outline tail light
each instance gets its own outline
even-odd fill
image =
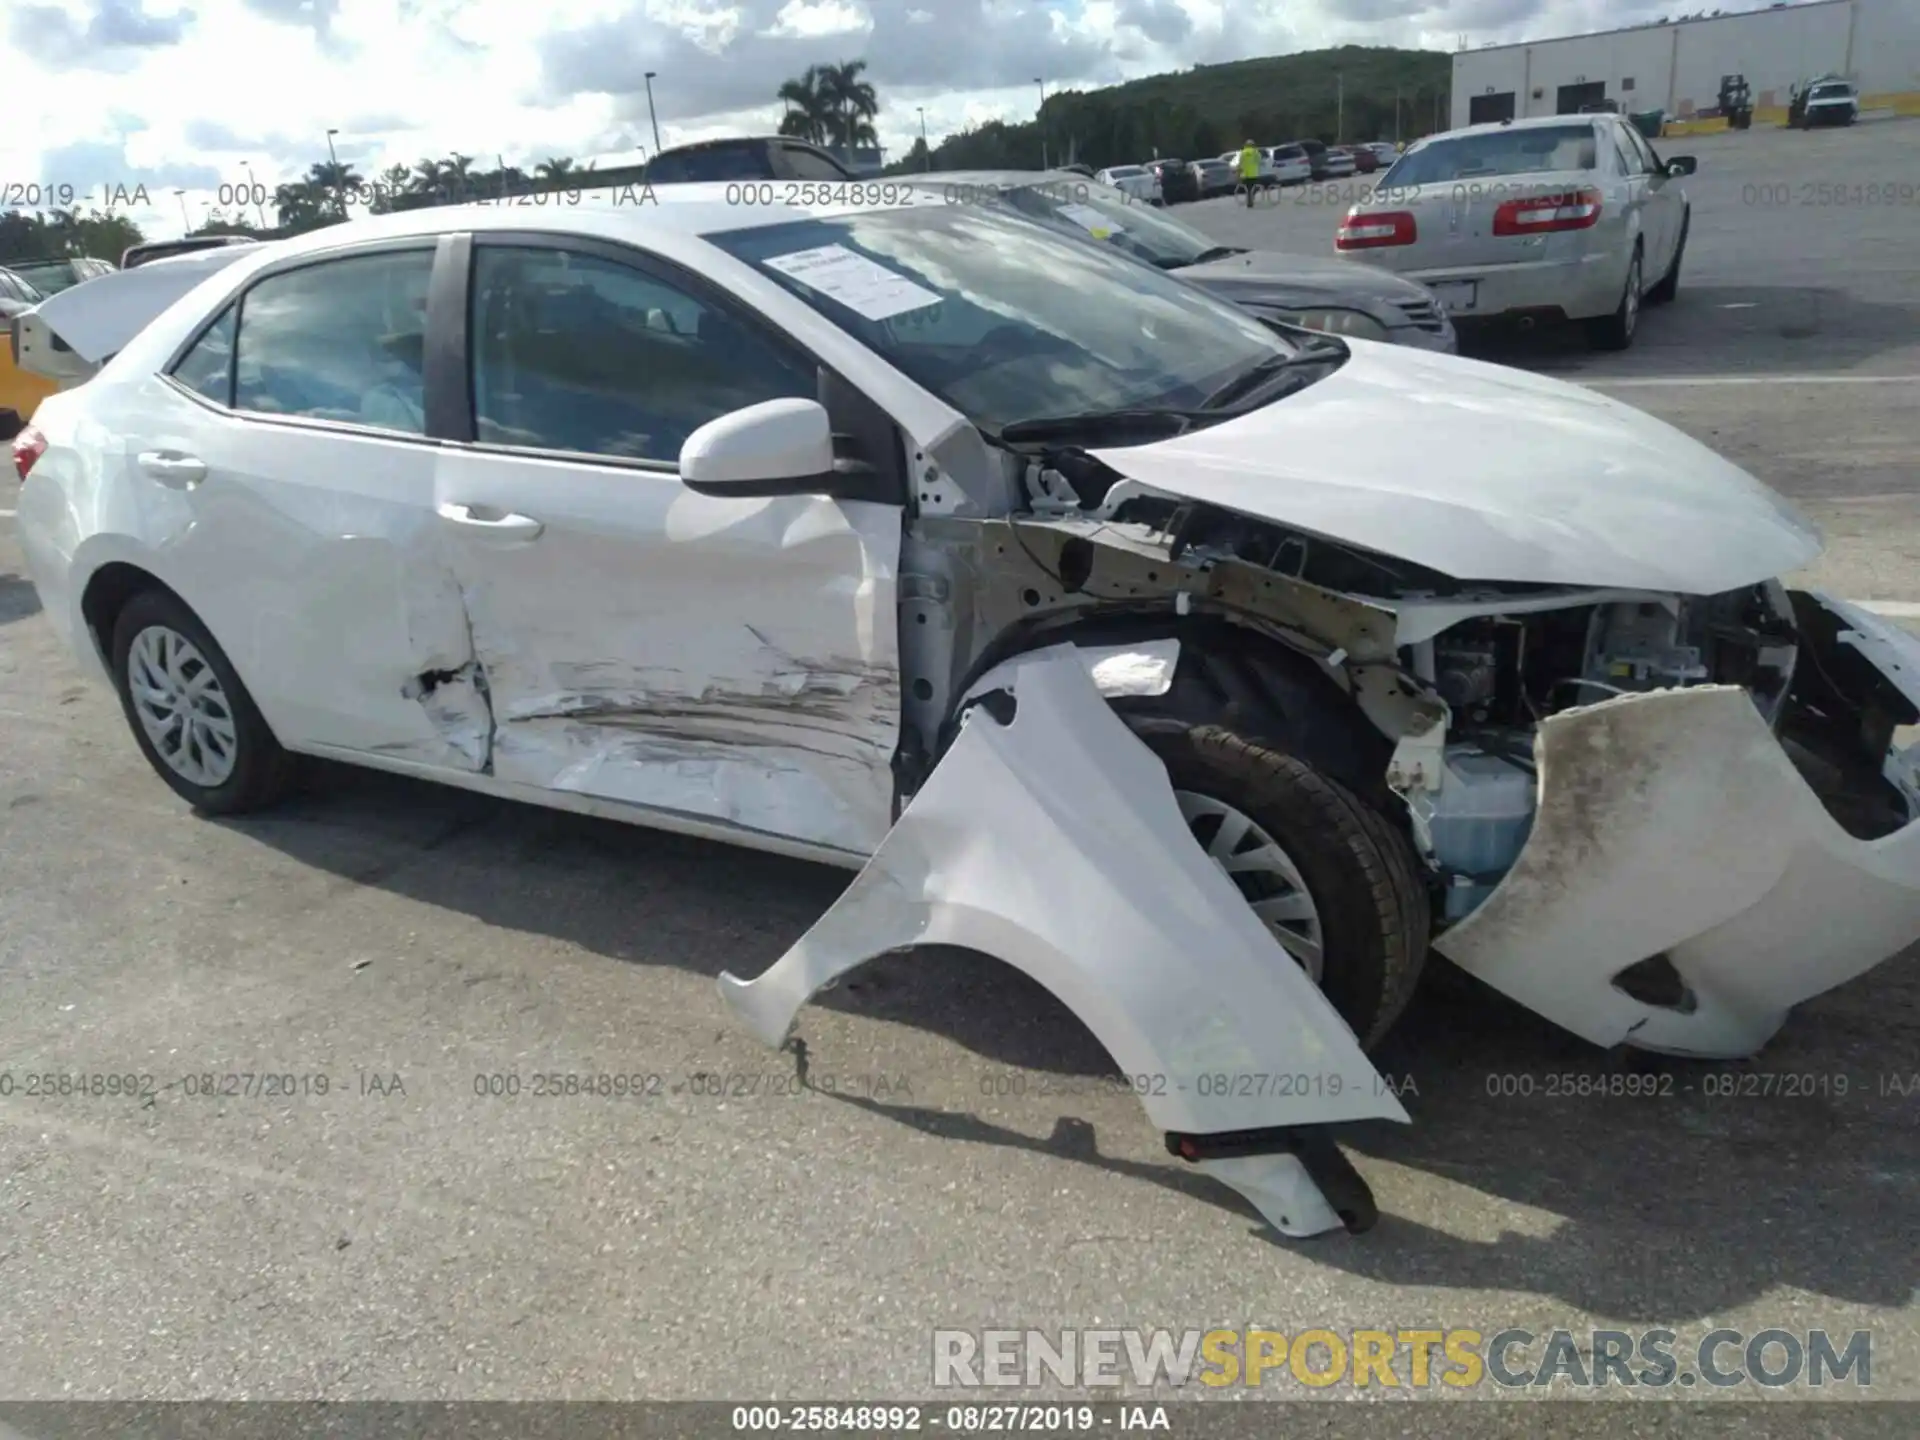
[[[1603,198],[1598,188],[1586,187],[1578,190],[1505,201],[1499,206],[1494,215],[1492,233],[1496,236],[1518,236],[1587,229],[1597,224],[1601,214]]]
[[[18,433],[12,443],[12,456],[19,479],[24,482],[33,466],[47,449],[47,438],[36,427],[29,425]]]
[[[1383,212],[1362,212],[1357,210],[1349,213],[1337,231],[1335,241],[1336,249],[1347,250],[1402,246],[1415,243],[1418,232],[1415,216],[1409,211]]]

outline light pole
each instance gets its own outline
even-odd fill
[[[344,188],[341,182],[341,174],[332,137],[338,133],[337,128],[328,128],[326,134],[336,193],[337,206],[342,219],[346,218],[346,209],[344,195]]]
[[[1034,82],[1040,89],[1040,107],[1036,114],[1036,122],[1040,132],[1042,155],[1042,170],[1049,169],[1047,143],[1044,126],[1045,83],[1043,77],[1035,77]]]
[[[264,209],[264,190],[258,186],[250,166],[250,162],[243,162],[243,167],[248,177],[249,189],[255,198],[262,230],[268,229]],[[241,213],[244,214],[244,206]]]
[[[924,113],[924,107],[916,107],[919,119],[923,153],[923,171],[930,171],[931,165],[930,148],[928,144],[925,118]]]
[[[656,155],[662,149],[651,83],[658,73],[649,71],[644,76],[649,106],[649,111]]]
[[[1344,139],[1344,72],[1336,72],[1337,94],[1336,144],[1342,143]]]
[[[175,189],[174,193],[180,204],[183,218],[184,233],[190,233],[192,228],[191,220],[184,197],[185,193],[184,189]]]

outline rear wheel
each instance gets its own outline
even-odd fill
[[[1621,352],[1631,347],[1637,332],[1643,295],[1643,249],[1636,243],[1620,302],[1615,312],[1587,321],[1590,344],[1596,349]]]
[[[1427,894],[1408,841],[1382,816],[1347,789],[1300,758],[1243,737],[1219,725],[1135,726],[1166,766],[1182,811],[1198,843],[1225,872],[1284,949],[1326,995],[1365,1047],[1383,1037],[1411,999],[1425,959],[1430,920]]]
[[[291,781],[292,762],[275,738],[220,647],[189,608],[170,593],[155,589],[138,592],[126,602],[114,624],[111,646],[113,676],[129,726],[151,766],[174,791],[198,809],[213,814],[239,813],[269,805],[283,794]]]

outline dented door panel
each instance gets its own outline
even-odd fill
[[[1209,1135],[1407,1116],[1346,1025],[1196,843],[1181,816],[1163,766],[1110,709],[1084,659],[1070,646],[1055,646],[1006,666],[997,683],[1013,696],[1011,720],[996,719],[991,698],[969,712],[961,732],[848,891],[788,952],[754,981],[721,978],[724,999],[764,1043],[781,1045],[810,995],[877,954],[920,945],[956,945],[992,955],[1031,976],[1072,1009],[1102,1043],[1162,1131]],[[1286,1233],[1312,1233],[1341,1223],[1297,1159],[1287,1154],[1204,1160],[1202,1168],[1240,1191]]]
[[[722,499],[692,493],[669,471],[449,448],[440,459],[436,490],[439,507],[482,522],[443,518],[493,719],[491,770],[501,780],[665,810],[865,856],[892,821],[893,761],[900,720],[895,578],[902,516],[896,507],[806,497]],[[502,533],[486,521],[522,516],[529,525]]]

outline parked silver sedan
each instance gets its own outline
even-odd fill
[[[1691,156],[1662,160],[1638,130],[1617,115],[1540,118],[1469,127],[1419,141],[1381,177],[1369,198],[1351,208],[1335,236],[1338,253],[1382,266],[1428,286],[1458,321],[1509,315],[1584,320],[1595,347],[1618,350],[1632,345],[1643,301],[1669,301],[1677,290],[1691,214],[1681,179],[1698,168]]]

